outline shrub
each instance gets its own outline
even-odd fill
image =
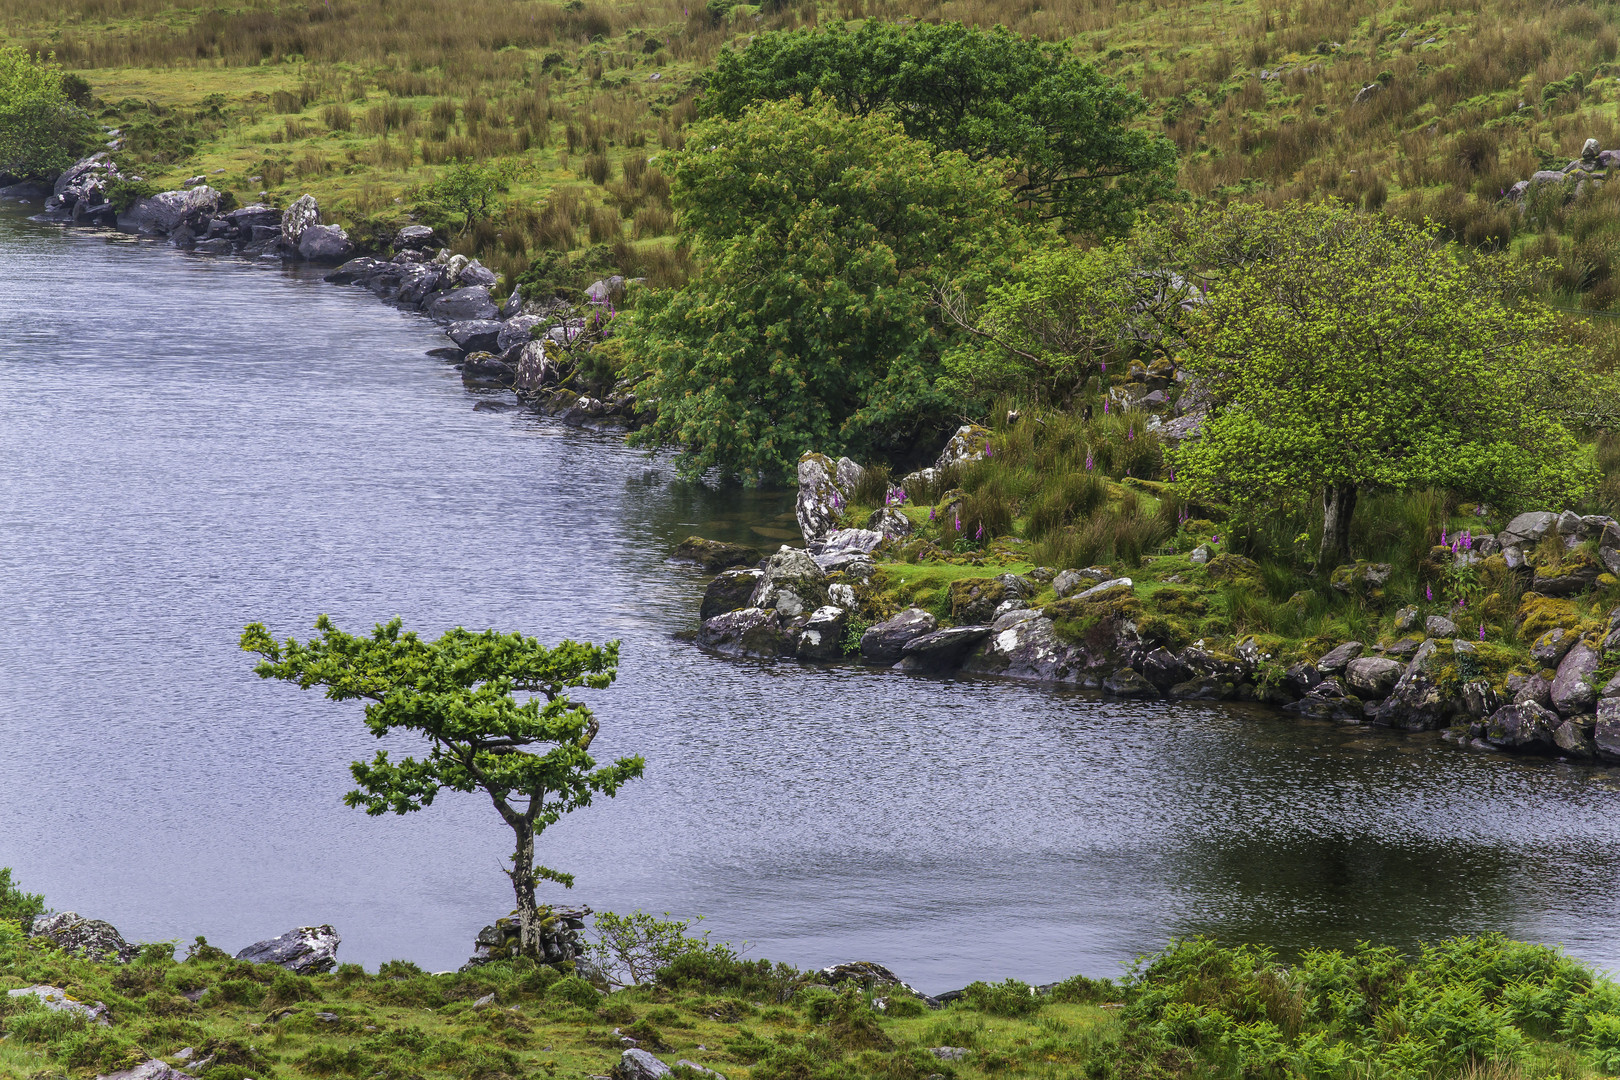
[[[585,1009],[595,1009],[601,1001],[601,993],[588,982],[577,976],[568,976],[554,983],[546,992],[548,998],[565,1002]]]
[[[1014,1018],[1034,1015],[1043,1007],[1044,1001],[1029,984],[1013,979],[1008,979],[1001,983],[991,984],[980,981],[971,984],[964,990],[964,1000],[968,1007],[993,1015]]]
[[[12,879],[12,872],[10,868],[0,867],[0,919],[15,921],[24,928],[31,926],[34,918],[44,911],[43,895],[25,893],[16,886]]]

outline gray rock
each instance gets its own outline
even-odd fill
[[[11,998],[30,997],[36,998],[48,1011],[63,1012],[78,1016],[101,1026],[110,1026],[107,1007],[100,1002],[86,1003],[70,996],[62,988],[41,984],[37,984],[25,988],[9,990],[6,995]]]
[[[1567,573],[1549,574],[1538,568],[1534,576],[1531,586],[1533,590],[1548,596],[1563,597],[1572,596],[1591,589],[1603,571],[1599,566],[1584,563]]]
[[[563,376],[563,364],[549,352],[547,342],[535,340],[525,344],[519,352],[515,365],[515,385],[519,393],[536,393],[559,384]]]
[[[423,305],[423,312],[437,321],[447,323],[466,321],[494,320],[498,314],[498,308],[490,298],[487,287],[473,286],[436,294]]]
[[[1555,733],[1557,728],[1562,722],[1558,715],[1532,702],[1524,702],[1503,707],[1489,717],[1487,722],[1486,739],[1491,745],[1521,751],[1553,752],[1557,748]]]
[[[394,238],[393,245],[396,249],[418,249],[429,246],[434,242],[434,233],[432,229],[426,226],[418,225],[412,225],[401,228]]]
[[[785,638],[778,611],[749,606],[704,620],[696,640],[700,646],[727,655],[741,657],[773,657],[781,654]]]
[[[323,280],[328,283],[342,285],[363,283],[386,268],[391,268],[391,264],[369,257],[362,256],[349,260],[324,276]]]
[[[825,574],[819,565],[806,551],[784,546],[766,560],[764,573],[751,598],[751,607],[774,609],[787,618],[808,613],[827,604]]]
[[[955,666],[969,650],[987,637],[991,631],[990,625],[970,625],[939,629],[912,639],[903,645],[900,666],[905,670],[937,670]]]
[[[533,328],[547,321],[541,316],[519,314],[506,319],[502,323],[502,328],[499,334],[495,351],[504,353],[511,348],[531,342],[533,338]]]
[[[207,186],[182,191],[170,191],[137,199],[127,212],[118,216],[117,223],[120,229],[151,235],[168,235],[189,224],[200,225],[217,212],[221,193]]]
[[[1607,571],[1612,575],[1620,577],[1620,551],[1612,547],[1602,547],[1599,552],[1599,557]]]
[[[1186,664],[1162,646],[1146,654],[1137,662],[1136,667],[1146,679],[1162,692],[1169,692],[1171,688],[1188,680],[1194,674]]]
[[[1056,633],[1054,621],[1035,610],[1016,610],[999,617],[992,623],[991,633],[964,662],[963,669],[973,673],[998,675],[1015,680],[1054,685],[1087,685],[1091,659],[1084,649],[1067,642]],[[1099,685],[1095,676],[1089,676],[1089,686]]]
[[[444,280],[445,272],[442,267],[428,264],[417,264],[402,266],[397,298],[401,304],[412,307],[419,307],[437,290]]]
[[[1362,643],[1354,641],[1344,643],[1330,651],[1318,660],[1315,666],[1319,672],[1325,675],[1338,674],[1352,660],[1360,656],[1364,650]]]
[[[1595,753],[1602,759],[1609,762],[1620,762],[1620,697],[1605,697],[1598,701],[1593,738]]]
[[[624,1080],[657,1080],[672,1075],[672,1069],[667,1065],[647,1051],[637,1048],[624,1050],[617,1071]]]
[[[1409,605],[1396,612],[1394,627],[1397,633],[1405,633],[1414,629],[1422,623],[1418,607],[1414,605]]]
[[[236,953],[236,959],[261,964],[274,964],[301,976],[329,972],[336,964],[336,955],[341,939],[333,927],[329,925],[299,927],[275,938],[258,942]]]
[[[1109,694],[1119,697],[1140,698],[1157,697],[1159,691],[1140,674],[1131,668],[1120,668],[1103,680],[1102,689]]]
[[[1430,639],[1421,646],[1408,664],[1405,672],[1390,693],[1372,716],[1374,723],[1411,730],[1431,730],[1445,726],[1450,703],[1435,682],[1430,669],[1438,663],[1434,660],[1437,648],[1434,640]]]
[[[890,541],[900,541],[910,536],[912,529],[911,521],[900,509],[892,507],[884,507],[874,511],[867,521],[866,530],[877,532]]]
[[[1590,759],[1596,756],[1595,742],[1583,726],[1573,719],[1565,720],[1555,729],[1553,739],[1555,746],[1571,757],[1582,759]]]
[[[706,621],[720,615],[750,606],[750,598],[765,573],[757,567],[722,571],[708,585],[700,609],[700,619]]]
[[[139,952],[138,946],[128,943],[113,925],[103,920],[88,919],[72,911],[41,915],[35,918],[30,929],[30,937],[46,939],[70,954],[90,959],[129,963]]]
[[[193,1080],[191,1074],[175,1069],[159,1059],[150,1059],[131,1069],[98,1076],[96,1080]],[[211,1063],[213,1056],[204,1060]]]
[[[516,372],[501,359],[488,352],[474,352],[467,357],[460,368],[464,386],[486,389],[506,389],[515,386]]]
[[[808,542],[807,548],[810,558],[825,572],[830,573],[844,568],[855,562],[870,561],[870,553],[885,540],[884,533],[863,529],[836,529],[817,540]]]
[[[1287,669],[1284,676],[1283,688],[1296,697],[1302,697],[1323,681],[1323,676],[1315,665],[1307,663],[1298,663]]]
[[[937,629],[937,621],[931,613],[919,608],[911,608],[870,627],[862,635],[860,649],[863,659],[871,663],[889,665],[900,661],[906,643]]]
[[[967,1057],[969,1052],[967,1048],[959,1047],[942,1046],[932,1048],[928,1051],[936,1058],[943,1061],[962,1061]]]
[[[992,434],[987,429],[975,424],[966,424],[958,428],[943,447],[934,464],[934,469],[941,469],[983,459],[985,447]]]
[[[1545,708],[1551,708],[1551,681],[1538,674],[1528,676],[1511,676],[1507,682],[1507,688],[1513,703],[1533,702]]]
[[[1381,699],[1387,697],[1404,673],[1405,665],[1395,660],[1381,657],[1363,657],[1349,661],[1345,666],[1345,681],[1349,688],[1363,698]]]
[[[447,335],[464,351],[473,352],[481,351],[499,355],[502,351],[497,346],[504,324],[495,320],[464,320],[450,323],[446,328]]]
[[[1515,516],[1499,534],[1498,538],[1504,546],[1522,545],[1536,541],[1557,529],[1558,515],[1548,511],[1531,511]]]
[[[1208,544],[1199,544],[1189,555],[1189,560],[1196,565],[1206,565],[1213,556],[1213,550]]]
[[[1582,521],[1581,517],[1568,510],[1557,516],[1556,529],[1559,535],[1564,536],[1578,535],[1581,531]]]
[[[1425,619],[1424,626],[1427,636],[1434,638],[1454,638],[1458,631],[1457,625],[1451,619],[1437,615],[1432,615]]]
[[[1057,597],[1063,598],[1083,587],[1088,587],[1096,582],[1085,575],[1083,571],[1076,569],[1067,569],[1056,575],[1052,582],[1052,588]]]
[[[807,543],[820,540],[836,529],[850,493],[839,488],[836,478],[836,465],[830,458],[820,454],[804,454],[797,465],[798,495],[796,505],[796,518]]]
[[[1106,594],[1119,589],[1130,590],[1133,586],[1132,578],[1120,577],[1104,581],[1079,593],[1076,598],[1080,600],[1096,599]]]
[[[291,204],[282,215],[280,226],[281,235],[290,245],[298,246],[306,229],[321,224],[321,215],[317,202],[313,196],[305,194]]]
[[[831,604],[815,609],[800,632],[796,647],[796,655],[799,659],[809,661],[832,661],[840,658],[843,653],[843,641],[850,617],[849,610]]]
[[[615,275],[605,279],[594,282],[585,289],[585,299],[587,303],[595,305],[615,304],[622,300],[627,282],[622,276]]]
[[[223,217],[242,232],[244,237],[250,236],[254,227],[265,227],[274,228],[278,235],[282,216],[282,212],[273,207],[263,204],[252,204],[226,213]]]
[[[304,229],[297,246],[300,255],[308,261],[320,263],[339,263],[349,258],[356,249],[343,229],[336,225],[312,225]]]
[[[472,260],[456,274],[455,280],[464,286],[483,287],[492,287],[496,285],[498,280],[497,275],[477,261]]]
[[[1166,692],[1170,698],[1178,700],[1228,700],[1236,696],[1236,685],[1233,680],[1213,675],[1202,675],[1178,683],[1170,687]]]
[[[677,1061],[677,1067],[685,1068],[716,1080],[727,1080],[724,1075],[714,1070],[707,1068],[687,1059],[682,1059]]]
[[[1597,699],[1597,690],[1589,681],[1601,663],[1597,651],[1584,644],[1577,644],[1568,652],[1560,663],[1550,691],[1551,704],[1561,714],[1566,716],[1589,711]]]
[[[1545,667],[1556,667],[1579,639],[1578,635],[1562,628],[1554,628],[1545,632],[1532,643],[1529,655]]]

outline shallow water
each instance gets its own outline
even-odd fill
[[[30,223],[0,213],[0,862],[55,906],[109,919],[131,938],[188,940],[198,933],[231,950],[299,924],[330,921],[345,937],[340,957],[370,965],[399,956],[437,970],[461,963],[479,926],[512,906],[502,866],[508,835],[486,802],[454,794],[407,818],[371,818],[341,805],[350,760],[376,749],[353,707],[257,679],[235,639],[249,620],[302,637],[320,611],[355,629],[397,614],[427,633],[458,624],[625,643],[620,682],[590,699],[604,722],[598,756],[643,752],[647,778],[547,832],[540,859],[579,877],[569,899],[608,909],[703,914],[714,936],[799,965],[874,958],[931,992],[981,978],[1117,974],[1120,962],[1190,932],[1294,948],[1499,929],[1620,968],[1620,773],[1463,754],[1433,737],[1306,723],[1239,707],[1121,703],[989,682],[925,680],[882,671],[729,661],[707,656],[674,635],[693,626],[704,579],[665,558],[688,533],[759,542],[791,521],[789,497],[682,485],[647,455],[463,391],[456,373],[424,353],[444,340],[428,323],[306,273]]]

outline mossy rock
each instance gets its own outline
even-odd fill
[[[1522,597],[1517,610],[1515,619],[1521,640],[1533,641],[1548,631],[1557,628],[1573,631],[1580,625],[1580,616],[1573,601],[1567,599],[1551,597],[1528,591]]]
[[[1260,567],[1254,560],[1229,552],[1224,552],[1213,557],[1206,565],[1206,572],[1211,580],[1232,582],[1242,584],[1258,584],[1260,579]]]
[[[677,561],[697,563],[706,573],[716,573],[732,567],[757,565],[763,557],[757,549],[743,545],[710,540],[694,535],[685,539],[677,548],[672,558]]]
[[[1341,593],[1374,602],[1383,599],[1383,587],[1389,580],[1393,571],[1389,564],[1373,563],[1366,560],[1358,560],[1353,563],[1341,565],[1333,570],[1330,577],[1330,584],[1333,589]]]
[[[996,608],[1006,597],[1006,586],[994,578],[965,578],[951,582],[948,590],[951,619],[959,625],[986,623],[990,621]]]
[[[1154,608],[1168,616],[1199,617],[1207,614],[1208,604],[1192,589],[1162,589],[1153,595],[1151,602]]]
[[[1174,618],[1154,613],[1142,615],[1137,621],[1138,631],[1146,641],[1163,646],[1172,651],[1178,651],[1193,641],[1195,636],[1191,629],[1184,623]]]

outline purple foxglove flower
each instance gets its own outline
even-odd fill
[[[1108,415],[1110,410],[1110,402],[1105,399],[1104,403],[1103,411],[1104,415]]]
[[[1102,362],[1100,366],[1101,372],[1106,373],[1107,365],[1106,367],[1106,362]]]
[[[1443,526],[1440,542],[1443,546],[1449,543],[1446,527]]]
[[[1426,585],[1425,590],[1426,601],[1431,602],[1433,598],[1432,585]]]
[[[1480,622],[1478,631],[1479,635],[1479,640],[1484,641],[1485,639],[1485,628],[1482,622],[1481,624]]]
[[[986,458],[989,458],[993,456],[993,449],[990,443],[986,441],[984,453]]]
[[[1134,424],[1131,424],[1128,428],[1127,436],[1127,440],[1134,440]]]
[[[936,508],[930,507],[928,517],[930,521],[936,520]]]
[[[954,521],[954,527],[955,531],[960,532],[961,530],[961,524],[959,516],[958,516],[953,519]]]
[[[977,528],[975,535],[976,540],[982,541],[984,536],[984,529],[982,523]]]
[[[1085,463],[1085,469],[1090,472],[1094,467],[1094,461],[1092,455],[1088,453]]]

